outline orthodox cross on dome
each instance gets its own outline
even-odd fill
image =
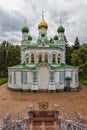
[[[62,26],[62,19],[60,19],[60,26]]]
[[[44,20],[44,11],[42,11],[42,20]]]
[[[27,20],[25,18],[24,23],[25,27],[27,24]]]
[[[28,32],[28,35],[30,35],[30,32]]]
[[[55,35],[58,35],[57,30],[55,31]]]

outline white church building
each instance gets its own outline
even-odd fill
[[[61,20],[60,19],[60,24],[57,30],[57,34],[51,39],[49,40],[47,36],[48,25],[45,20],[44,17],[44,12],[42,12],[42,19],[40,23],[38,25],[38,38],[36,42],[32,42],[32,37],[29,32],[30,32],[26,22],[25,23],[22,29],[22,33],[21,50],[21,64],[19,65],[13,66],[8,68],[8,87],[15,90],[21,90],[28,91],[26,90],[35,91],[33,90],[38,91],[58,91],[62,90],[63,91],[67,89],[68,90],[75,90],[77,89],[79,84],[78,79],[78,68],[77,68],[74,66],[67,65],[65,62],[65,45],[64,34],[65,30],[62,24]]]

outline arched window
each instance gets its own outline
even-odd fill
[[[28,65],[29,61],[29,58],[27,56],[26,58],[26,62]]]
[[[60,57],[58,57],[58,64],[60,64]]]
[[[48,54],[45,54],[45,62],[48,62]]]
[[[60,58],[61,56],[59,52],[57,60],[58,62],[59,65],[60,63]]]
[[[29,61],[29,54],[27,52],[25,58],[26,56],[26,62],[28,65]]]
[[[52,56],[52,62],[55,63],[56,61],[56,55],[54,53]]]
[[[34,54],[32,54],[31,57],[31,63],[34,63]]]
[[[39,62],[42,62],[42,56],[43,55],[39,54]]]

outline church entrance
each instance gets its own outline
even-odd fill
[[[49,67],[45,64],[43,64],[39,66],[38,69],[38,81],[39,89],[42,90],[47,90],[48,89],[49,77]]]

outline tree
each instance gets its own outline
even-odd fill
[[[2,77],[7,76],[8,68],[8,67],[13,66],[17,64],[20,64],[21,58],[21,51],[20,46],[16,45],[15,47],[15,45],[11,45],[11,43],[6,42],[8,41],[3,41],[1,45],[0,46],[0,76],[4,76]]]
[[[72,45],[71,47],[68,43],[65,44],[66,52],[65,50],[66,63],[70,65],[72,65],[71,60],[72,55],[71,57],[71,55],[73,51]]]
[[[79,74],[84,77],[86,77],[87,75],[87,47],[83,46],[85,45],[80,45],[79,49],[78,50],[74,50],[72,53],[72,59],[71,60],[72,64],[79,67]]]
[[[0,75],[3,76],[7,74],[7,48],[9,43],[5,41],[4,40],[0,46]]]
[[[16,45],[17,46],[11,45],[9,45],[7,49],[7,57],[8,67],[15,65],[20,64],[21,60],[21,53],[20,46]]]
[[[65,35],[64,36],[65,43],[68,43],[68,41]]]
[[[76,37],[73,47],[74,51],[75,50],[79,49],[80,45],[80,43],[78,37]]]

